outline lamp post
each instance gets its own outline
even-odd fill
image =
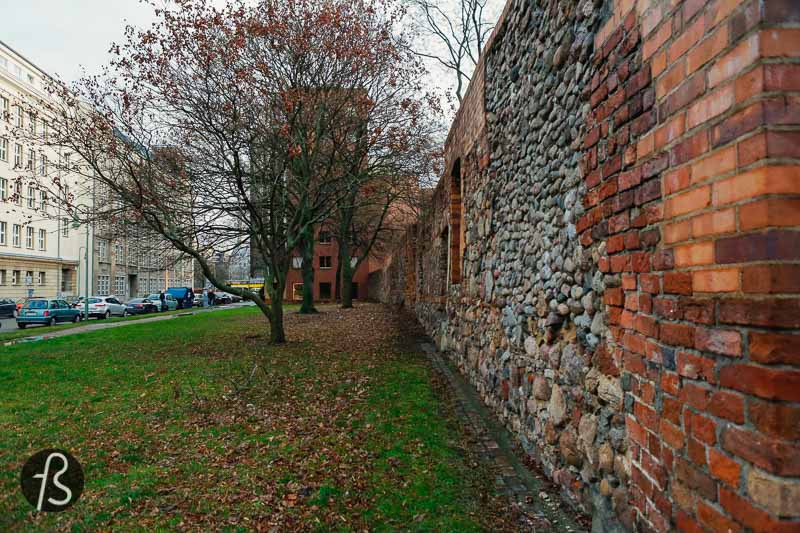
[[[87,221],[86,225],[86,243],[84,248],[85,268],[84,279],[85,277],[84,312],[84,317],[87,321],[89,317],[89,273],[89,264],[90,236],[89,225]],[[73,215],[73,228],[77,229],[81,226],[76,215]]]

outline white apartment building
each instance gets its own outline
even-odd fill
[[[27,296],[66,297],[79,294],[83,282],[78,275],[86,244],[85,227],[75,228],[59,203],[48,197],[49,192],[36,184],[30,175],[47,176],[52,170],[52,164],[67,155],[27,144],[13,131],[24,128],[28,135],[47,135],[47,118],[30,113],[20,104],[47,97],[43,87],[47,74],[10,47],[0,41],[0,297],[19,299]],[[67,174],[59,177],[66,186],[74,191],[80,190],[77,176]]]
[[[70,191],[75,203],[97,213],[114,204],[110,192],[100,184],[73,173],[59,171],[77,162],[73,154],[28,145],[16,132],[23,128],[27,139],[31,134],[47,135],[47,119],[44,114],[28,113],[31,102],[48,98],[44,88],[47,74],[0,40],[0,298],[20,299],[28,296],[65,297],[85,295],[88,280],[89,295],[114,295],[124,300],[161,291],[174,286],[192,286],[194,275],[194,261],[182,258],[161,239],[141,227],[119,223],[97,223],[75,226],[60,202],[47,197],[55,192],[36,185],[51,178],[58,168],[63,192]]]

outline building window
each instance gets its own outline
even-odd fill
[[[46,230],[42,229],[39,229],[38,236],[38,242],[39,250],[43,251],[46,250]]]
[[[28,158],[26,164],[26,169],[29,170],[33,171],[36,167],[36,154],[34,149],[29,149],[28,152]]]
[[[12,228],[12,243],[14,247],[21,247],[21,226],[15,223]]]
[[[449,213],[450,217],[449,268],[449,281],[453,284],[461,284],[461,267],[462,263],[461,259],[464,251],[464,223],[463,214],[464,208],[463,199],[463,190],[462,177],[460,167],[460,160],[456,160],[451,176],[450,197],[450,206]]]
[[[47,195],[46,191],[40,191],[39,196],[40,205],[39,207],[41,211],[46,211],[47,203]]]
[[[35,196],[35,189],[32,187],[28,187],[28,197],[27,204],[29,208],[35,208],[36,201]]]
[[[46,273],[44,272],[39,272],[38,275],[38,283],[40,286],[46,284]]]
[[[48,160],[46,156],[42,155],[40,158],[39,171],[40,176],[46,176],[47,172]]]
[[[1,139],[0,140],[0,160],[8,162],[8,140],[4,138],[3,138]]]
[[[122,276],[115,276],[115,296],[123,296],[125,293],[125,278]]]
[[[23,155],[23,148],[21,144],[15,142],[14,151],[14,168],[22,168],[23,164],[22,161]]]
[[[331,283],[328,282],[324,283],[319,283],[319,300],[328,300],[332,299],[332,287]]]
[[[332,256],[320,256],[319,258],[319,262],[320,268],[324,269],[328,269],[332,268]]]
[[[16,202],[17,204],[21,206],[23,202],[22,187],[21,181],[20,183],[18,180],[14,187]]]
[[[35,248],[34,247],[34,228],[29,226],[27,227],[26,228],[26,248],[31,249]]]
[[[28,117],[29,124],[28,125],[30,133],[34,135],[36,134],[36,123],[37,121],[34,114],[31,112],[29,112]]]
[[[0,96],[0,113],[2,113],[2,119],[10,122],[9,103],[9,98],[2,96]]]
[[[11,285],[18,285],[20,282],[20,276],[21,272],[18,270],[13,270],[12,273]]]
[[[4,268],[3,270],[0,270],[0,285],[5,285],[7,282],[7,272]]]
[[[109,294],[109,286],[110,280],[109,276],[98,275],[97,283],[98,291],[98,295],[105,296]]]
[[[322,244],[329,244],[332,242],[332,238],[330,233],[331,232],[323,231],[319,233],[319,243]]]
[[[8,197],[8,180],[5,178],[0,178],[0,200],[5,201],[3,202],[7,201]]]
[[[25,285],[32,285],[34,282],[34,272],[32,271],[26,271],[24,281]]]
[[[41,125],[41,135],[44,140],[48,140],[48,124],[46,121],[42,120]]]
[[[19,128],[23,128],[23,110],[21,106],[17,106],[16,108],[16,112],[14,125]]]
[[[295,300],[302,300],[303,296],[302,294],[303,292],[303,284],[301,283],[296,283],[294,284],[293,285],[293,290],[292,299]]]
[[[114,258],[117,263],[121,263],[124,262],[124,248],[122,244],[118,243],[117,242],[114,246]]]
[[[69,233],[69,219],[65,217],[66,218],[62,218],[62,236],[64,237],[68,237]]]
[[[292,268],[296,269],[300,269],[302,266],[302,257],[297,256],[293,256],[292,259]]]
[[[107,259],[107,245],[105,241],[100,240],[98,243],[98,251],[99,257],[101,261],[106,261]]]
[[[0,222],[0,245],[6,245],[7,223],[5,222]]]

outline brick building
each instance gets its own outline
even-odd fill
[[[314,285],[313,292],[314,300],[318,302],[334,301],[336,293],[336,275],[338,271],[338,244],[328,231],[317,231],[313,263],[314,269]],[[299,252],[294,254],[291,267],[287,276],[286,299],[293,301],[302,301],[303,280],[301,267],[302,263]],[[368,292],[368,277],[370,270],[370,258],[360,264],[353,276],[353,299],[366,299]],[[351,261],[355,265],[357,258],[355,254]]]
[[[530,1],[510,0],[484,53],[445,146],[448,165],[426,212],[371,281],[373,295],[408,306],[532,456],[575,505],[591,513],[599,530],[712,531],[800,531],[800,172],[800,3],[792,0],[688,0]]]
[[[313,294],[315,302],[329,302],[334,300],[336,296],[336,277],[338,270],[338,245],[329,232],[322,230],[317,230],[313,261],[314,273],[314,283]],[[284,301],[302,301],[303,280],[302,275],[302,260],[299,249],[293,252],[290,268],[288,272],[284,296]],[[372,258],[368,258],[359,265],[353,276],[353,299],[366,299],[368,295],[368,282],[369,272],[377,270],[380,266],[380,262]],[[251,255],[250,263],[252,266],[251,277],[263,279],[264,275],[262,264],[255,255]],[[353,257],[353,265],[357,259],[357,252]]]

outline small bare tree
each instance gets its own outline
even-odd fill
[[[433,45],[426,48],[415,47],[414,52],[422,57],[432,60],[455,74],[455,97],[461,102],[474,70],[480,58],[484,45],[494,26],[491,20],[491,0],[410,0],[414,27],[420,36]]]

